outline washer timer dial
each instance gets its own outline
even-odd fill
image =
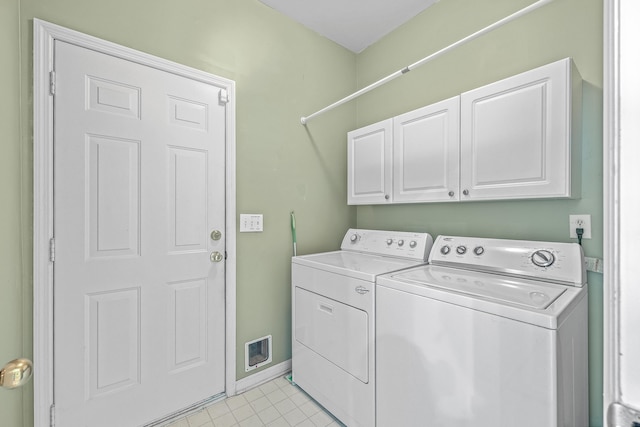
[[[537,250],[531,255],[531,260],[533,264],[539,267],[548,267],[552,265],[555,261],[555,256],[551,251],[547,250]]]

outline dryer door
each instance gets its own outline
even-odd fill
[[[368,333],[367,320],[368,314],[364,311],[306,290],[296,287],[295,292],[296,303],[295,308],[295,339],[302,344],[365,383],[369,381]]]

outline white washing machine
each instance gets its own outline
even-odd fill
[[[337,418],[348,426],[375,427],[375,278],[382,274],[417,266],[425,263],[434,240],[429,234],[373,230],[351,229],[346,233],[339,251],[292,257],[292,367],[293,381]]]
[[[575,244],[439,236],[434,244],[428,265],[378,277],[376,295],[377,427],[415,426],[538,427],[572,426],[587,427],[588,423],[587,288],[582,248]]]

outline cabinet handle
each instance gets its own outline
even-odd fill
[[[467,196],[468,194],[469,196],[469,191],[470,190],[467,189],[463,190],[463,195]]]
[[[448,194],[450,197],[454,197],[455,193],[453,191],[449,191]]]
[[[383,196],[385,197],[385,200],[389,200],[390,196],[388,195]]]

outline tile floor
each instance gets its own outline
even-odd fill
[[[243,393],[214,403],[181,419],[172,421],[165,427],[287,427],[291,426],[306,427],[343,427],[345,426],[334,418],[298,387],[294,386],[283,376],[275,379]]]

